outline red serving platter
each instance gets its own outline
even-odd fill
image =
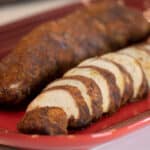
[[[145,98],[140,101],[133,103],[127,104],[118,110],[117,112],[110,116],[105,116],[98,121],[93,123],[89,126],[83,129],[76,131],[70,131],[69,135],[57,136],[28,135],[22,134],[17,131],[16,126],[19,121],[23,115],[25,111],[24,107],[20,110],[8,110],[0,109],[0,145],[6,145],[12,147],[27,149],[39,149],[43,150],[54,149],[65,149],[63,150],[72,149],[89,149],[110,141],[143,127],[150,125],[150,95],[146,98]],[[28,33],[31,29],[39,24],[48,20],[53,20],[63,16],[83,6],[80,2],[75,4],[71,5],[55,9],[55,10],[44,12],[40,14],[20,20],[16,22],[2,26],[0,26],[0,58],[7,54],[15,46],[17,42],[24,34]],[[149,1],[133,0],[132,1],[126,0],[125,2],[127,5],[135,7],[142,11],[150,4]]]

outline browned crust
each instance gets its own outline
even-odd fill
[[[110,97],[111,103],[110,101],[110,106],[109,111],[110,113],[114,112],[120,107],[121,103],[121,98],[118,86],[116,84],[116,80],[113,74],[107,70],[100,68],[92,66],[88,65],[90,66],[81,66],[77,68],[89,68],[93,69],[97,71],[105,78],[107,82],[109,87]]]
[[[110,37],[110,42],[112,48],[113,45],[114,49],[119,48],[126,45],[129,42],[139,40],[139,39],[142,35],[143,38],[147,32],[148,33],[150,31],[150,27],[146,20],[143,18],[142,14],[136,11],[125,7],[120,5],[116,5],[115,3],[110,5],[107,4],[107,8],[105,7],[102,8],[102,7],[98,5],[94,6],[93,5],[94,9],[91,9],[89,6],[89,13],[101,26],[105,26],[106,28],[105,32],[111,37],[113,37],[113,41]],[[139,24],[141,24],[140,28],[136,26],[137,22]],[[134,15],[130,15],[133,13],[134,13]]]
[[[20,52],[18,52],[20,48],[20,46],[12,53],[7,57],[2,60],[0,64],[0,73],[1,71],[0,78],[0,103],[13,104],[19,103],[32,93],[30,92],[33,91],[39,91],[39,88],[43,87],[43,85],[49,81],[48,76],[49,78],[49,74],[54,75],[57,69],[56,62],[55,58],[50,57],[51,54],[48,51],[49,49],[43,41],[39,45],[37,42],[35,46],[33,43],[32,47],[34,47],[34,51],[30,51],[25,48],[27,47],[22,46],[22,48]],[[11,88],[9,87],[13,84],[17,84],[17,83],[21,84],[16,88]],[[51,64],[51,67],[49,67],[49,64]]]
[[[104,51],[108,51],[110,48],[107,43],[106,38],[107,37],[106,33],[102,31],[100,33],[100,30],[96,28],[95,22],[93,21],[91,16],[89,16],[85,11],[84,15],[82,12],[78,11],[76,14],[75,18],[72,18],[72,16],[67,17],[66,20],[61,21],[63,22],[57,22],[58,27],[59,26],[63,26],[65,29],[64,37],[69,45],[74,48],[75,55],[76,55],[75,59],[83,60],[83,58],[87,58],[87,54],[89,56],[94,56],[106,52]],[[81,20],[79,21],[75,21],[79,19]],[[69,23],[68,21],[69,18]],[[66,25],[67,23],[67,27]],[[75,23],[75,27],[74,25]],[[86,48],[86,52],[85,50]]]
[[[112,60],[106,59],[108,58],[101,58],[112,63],[116,65],[120,70],[123,74],[125,83],[125,87],[124,92],[122,99],[121,105],[125,104],[125,103],[133,97],[133,81],[130,75],[121,65],[117,63]]]
[[[95,81],[89,78],[77,75],[74,76],[64,77],[61,79],[65,78],[63,79],[75,79],[81,81],[86,87],[88,91],[87,92],[91,99],[92,103],[93,117],[92,115],[93,120],[96,120],[101,117],[102,113],[102,99],[101,92],[99,88],[95,82]]]
[[[106,12],[108,13],[103,13],[102,9],[99,9],[99,6],[97,5],[94,10],[92,8],[90,12],[97,12],[93,14],[98,18],[98,19],[99,21],[104,23],[109,26],[111,27],[107,29],[110,31],[108,32],[110,36],[116,35],[114,37],[115,42],[121,43],[119,46],[123,47],[122,46],[129,42],[133,42],[138,40],[142,37],[143,38],[150,33],[150,26],[144,18],[142,14],[136,10],[119,5],[116,5],[114,2],[114,5],[112,4],[108,6],[107,5],[108,9]],[[141,26],[137,26],[137,22],[139,24],[141,24]],[[113,28],[115,29],[115,28],[120,30],[113,30]],[[98,17],[97,14],[102,14]],[[105,6],[104,9],[106,10]]]
[[[129,13],[127,13],[123,16],[126,17],[126,20],[128,24],[130,27],[130,33],[132,34],[130,34],[132,38],[130,38],[130,41],[133,42],[138,41],[142,38],[144,38],[148,35],[150,34],[150,25],[147,21],[143,16],[143,14],[135,9],[126,8],[125,11]],[[136,26],[137,23],[141,25],[140,26]],[[129,15],[132,14],[134,15]]]
[[[50,91],[53,90],[61,89],[65,90],[70,93],[74,100],[79,110],[79,114],[78,119],[76,119],[72,116],[69,120],[69,127],[73,127],[74,128],[78,127],[82,127],[88,124],[89,124],[89,123],[92,119],[90,114],[89,111],[88,107],[83,98],[79,89],[75,87],[66,85],[63,86],[59,85],[61,86],[56,86],[45,89],[43,92],[45,92],[45,93]]]
[[[141,12],[137,11],[136,9],[132,9],[127,7],[117,7],[116,9],[116,13],[119,15],[126,26],[126,27],[128,30],[128,36],[129,34],[128,41],[130,42],[134,42],[140,40],[140,37],[144,38],[145,37],[150,33],[150,26],[148,22],[147,24],[146,18],[145,20]],[[136,26],[137,23],[141,25],[142,26]],[[131,15],[132,14],[134,15]]]
[[[18,127],[19,131],[23,133],[27,133],[31,134],[34,133],[43,134],[54,135],[63,134],[67,134],[67,130],[68,122],[66,114],[61,108],[55,107],[45,107],[41,108],[37,108],[31,111],[27,112],[26,113],[20,122],[19,121]]]
[[[108,12],[101,12],[101,15],[97,16],[99,15],[95,14],[92,13],[92,18],[93,16],[94,15],[95,15],[94,18],[95,16],[95,21],[97,21],[98,22],[100,26],[104,26],[105,27],[105,31],[108,36],[109,34],[108,41],[109,39],[109,43],[113,49],[120,48],[127,44],[129,36],[128,30],[126,24],[119,15],[116,14],[117,9],[114,7],[111,8],[106,11]],[[122,12],[121,10],[120,14]],[[118,29],[120,30],[115,30]]]

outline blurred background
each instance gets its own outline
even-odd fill
[[[70,4],[71,3],[76,3],[81,0],[0,0],[0,25],[4,25],[11,22],[18,20],[22,18],[37,14],[42,12],[45,11],[57,8],[61,6]]]
[[[62,6],[71,4],[72,3],[78,3],[79,1],[86,2],[91,1],[89,0],[0,0],[0,26],[3,25],[8,24],[10,23],[26,17],[38,14],[44,11],[48,11]],[[142,8],[150,8],[150,0],[117,0],[122,2],[125,1],[129,5],[137,7],[141,9]]]

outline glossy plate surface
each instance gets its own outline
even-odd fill
[[[108,142],[113,139],[117,138],[140,128],[150,124],[150,96],[147,97],[139,102],[128,104],[123,107],[117,112],[111,116],[104,116],[103,118],[87,127],[79,131],[70,131],[70,134],[66,136],[47,136],[31,135],[27,135],[21,134],[17,132],[16,126],[18,122],[23,115],[25,109],[17,110],[16,111],[12,110],[0,110],[0,144],[6,145],[14,147],[24,148],[31,149],[58,149],[60,148],[65,150],[68,149],[88,149],[96,146],[103,143]],[[75,9],[82,6],[81,4],[76,4],[58,9],[52,11],[48,11],[38,15],[34,16],[0,27],[0,58],[7,54],[15,45],[19,39],[21,37],[25,34],[29,32],[32,28],[45,21],[50,20],[56,19],[63,16],[68,13],[69,13]],[[131,6],[136,7],[143,11],[147,7],[148,1],[135,0],[131,1],[126,0],[126,4]]]

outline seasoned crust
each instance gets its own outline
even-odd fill
[[[80,61],[84,59],[82,58],[87,58],[87,54],[89,56],[93,56],[104,53],[105,52],[109,50],[110,48],[108,45],[107,40],[106,42],[107,37],[106,33],[101,30],[101,32],[98,28],[97,30],[95,22],[92,20],[93,18],[87,14],[86,15],[86,11],[85,14],[78,12],[80,13],[76,13],[76,16],[72,19],[71,17],[69,18],[61,22],[57,22],[57,25],[65,28],[64,31],[65,29],[64,37],[68,44],[69,45],[73,48],[74,48],[74,52],[76,56],[75,58],[80,60]],[[75,21],[79,19],[81,20],[79,21]],[[69,23],[68,20],[68,19],[69,19]],[[75,23],[75,27],[74,25]]]
[[[133,42],[140,40],[141,36],[143,38],[147,36],[150,32],[150,26],[148,22],[144,18],[141,12],[139,12],[136,10],[120,5],[116,5],[116,3],[110,4],[112,3],[108,3],[106,8],[105,5],[94,5],[92,9],[92,7],[90,8],[89,6],[89,14],[90,14],[96,18],[101,25],[105,24],[105,27],[108,26],[107,31],[107,32],[111,38],[112,35],[114,38],[113,40],[110,38],[111,43],[114,48],[119,48],[123,47],[126,43]],[[137,24],[141,24],[141,26],[137,26]],[[114,43],[118,43],[120,45],[118,45]],[[100,14],[102,15],[97,15]],[[118,29],[120,30],[115,30]]]
[[[73,76],[71,76],[65,77],[65,76],[61,79],[65,78],[63,79],[76,79],[82,82],[86,86],[88,91],[86,92],[90,95],[92,103],[93,116],[92,117],[93,120],[96,120],[101,117],[102,113],[102,99],[101,92],[98,86],[97,85],[92,79],[85,77],[77,75]]]
[[[114,10],[111,10],[112,12],[102,13],[102,15],[100,16],[96,16],[96,20],[99,24],[100,25],[104,27],[105,27],[105,32],[106,32],[108,36],[109,34],[108,38],[111,46],[111,48],[112,46],[115,51],[118,48],[120,48],[126,45],[128,41],[129,36],[128,32],[129,32],[126,27],[126,25],[119,17],[115,15]],[[118,29],[120,30],[115,30]],[[108,19],[110,20],[107,20]]]
[[[52,54],[49,53],[49,49],[45,44],[45,42],[40,42],[42,43],[37,43],[32,45],[33,48],[34,46],[34,50],[28,49],[27,50],[25,46],[21,46],[23,51],[19,51],[20,47],[20,46],[13,52],[7,57],[3,59],[2,60],[0,64],[0,73],[1,71],[0,78],[0,103],[11,104],[9,105],[19,103],[31,94],[31,91],[39,91],[43,85],[52,79],[49,79],[49,74],[54,75],[56,72],[57,68],[55,59],[52,57],[48,57]],[[51,67],[49,67],[49,64],[51,64]],[[43,57],[45,58],[43,61]]]
[[[23,133],[27,133],[32,134],[32,133],[45,134],[52,135],[63,134],[67,134],[67,130],[68,122],[66,114],[61,108],[51,107],[45,107],[41,108],[37,108],[31,111],[27,112],[26,113],[20,122],[19,121],[18,127],[19,131]]]
[[[77,119],[75,119],[72,115],[71,118],[69,118],[68,126],[70,127],[74,127],[74,128],[78,127],[82,127],[88,124],[89,124],[89,123],[92,119],[90,115],[89,110],[86,103],[85,102],[79,90],[80,89],[78,89],[75,87],[66,85],[64,86],[59,86],[51,87],[47,89],[46,89],[42,92],[46,92],[45,93],[50,91],[52,90],[61,89],[65,90],[69,92],[73,98],[79,110],[79,115]]]
[[[149,36],[150,30],[150,25],[147,21],[143,16],[143,14],[139,11],[135,9],[133,9],[126,7],[122,13],[124,16],[124,18],[129,27],[130,35],[129,42],[135,42],[145,38],[148,34]],[[136,26],[137,23],[141,25],[140,26]],[[134,15],[129,15],[132,14]]]

